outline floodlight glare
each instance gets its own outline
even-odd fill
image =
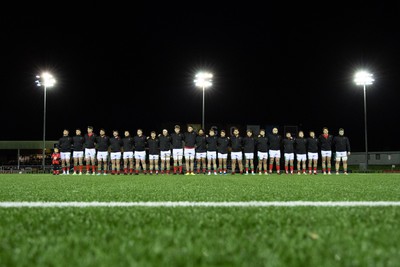
[[[355,74],[355,77],[354,82],[358,85],[372,85],[374,81],[373,77],[372,77],[373,75],[365,71],[360,71]]]

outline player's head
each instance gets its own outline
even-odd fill
[[[329,132],[328,128],[326,127],[324,127],[323,130],[323,134],[328,134]]]
[[[137,135],[140,136],[144,133],[143,132],[142,129],[138,128],[140,129],[137,129]]]
[[[250,137],[253,135],[253,131],[251,129],[247,129],[246,134],[249,138]]]
[[[272,130],[273,134],[278,134],[278,128],[276,127],[275,126]]]
[[[345,129],[341,128],[339,130],[339,135],[342,136],[344,135],[344,130]]]
[[[240,135],[239,134],[239,129],[235,127],[233,131],[233,134],[236,136]]]
[[[192,125],[188,125],[187,130],[189,132],[193,132],[193,129]]]
[[[175,125],[174,129],[175,133],[179,133],[180,131],[180,126],[179,125]]]
[[[265,129],[260,129],[260,134],[261,136],[265,136]]]
[[[215,131],[212,127],[209,131],[209,135],[212,136],[216,135],[215,134]]]
[[[55,154],[56,153],[60,152],[59,151],[59,150],[56,146],[54,149]]]
[[[63,132],[63,133],[64,136],[68,136],[69,132],[69,130],[68,129],[64,129]]]
[[[286,136],[289,140],[291,137],[291,133],[289,132],[288,133],[287,131]]]
[[[151,131],[150,135],[152,136],[150,137],[154,139],[156,136],[156,132],[155,131]]]
[[[88,126],[87,128],[87,132],[90,133],[94,132],[93,131],[93,127],[92,126]]]
[[[198,134],[200,135],[204,135],[204,129],[199,129]]]
[[[226,134],[225,130],[221,130],[220,135],[221,137],[225,137],[226,135]]]
[[[315,137],[315,133],[312,129],[309,133],[310,137],[314,138]]]
[[[305,137],[304,136],[304,132],[303,131],[299,131],[298,136],[301,138]]]
[[[81,131],[78,127],[78,129],[76,129],[76,135],[81,135]]]
[[[103,136],[105,135],[105,131],[102,127],[100,130],[100,135]]]
[[[162,132],[164,136],[167,136],[168,134],[168,130],[167,129],[163,129]]]
[[[124,133],[125,137],[126,137],[130,136],[130,132],[127,130],[126,129]]]
[[[113,136],[116,137],[117,137],[119,133],[118,134],[118,130],[113,130]]]

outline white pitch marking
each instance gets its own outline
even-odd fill
[[[394,206],[400,206],[400,201],[270,201],[260,201],[238,202],[194,202],[184,201],[182,202],[0,202],[0,208],[49,208],[53,207],[57,208],[74,207],[80,208],[91,207],[229,207],[244,207],[242,208],[251,207],[371,207]]]

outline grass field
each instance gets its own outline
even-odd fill
[[[56,207],[12,208],[0,207],[0,266],[375,266],[400,266],[400,206],[320,207],[307,206],[285,207],[190,207]],[[151,176],[147,175],[131,176],[59,176],[32,174],[0,175],[0,203],[11,202],[151,202],[183,201],[200,202],[299,201],[400,201],[400,174],[361,174],[322,176],[273,175],[265,176],[202,176]]]

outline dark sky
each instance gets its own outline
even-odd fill
[[[374,73],[375,83],[367,88],[368,142],[370,151],[389,150],[400,150],[400,143],[394,137],[400,129],[398,108],[400,96],[398,77],[400,70],[400,31],[399,27],[400,9],[398,5],[379,2],[352,1],[352,6],[347,3],[325,2],[319,6],[300,2],[296,5],[246,4],[193,2],[189,5],[166,4],[162,6],[152,3],[144,7],[117,7],[107,13],[104,8],[65,13],[60,6],[58,12],[38,15],[35,11],[27,15],[3,13],[1,17],[1,101],[2,128],[0,140],[41,140],[43,131],[43,89],[35,86],[35,76],[47,69],[57,78],[57,85],[47,91],[47,140],[54,140],[60,137],[64,128],[75,129],[93,125],[96,129],[105,128],[110,135],[112,129],[135,131],[142,127],[147,135],[152,130],[160,131],[167,124],[201,123],[202,93],[193,83],[194,75],[202,69],[214,73],[214,85],[206,91],[206,126],[232,124],[245,127],[245,124],[278,125],[282,133],[285,125],[295,125],[306,131],[313,129],[319,134],[326,125],[334,135],[339,127],[345,128],[345,134],[349,137],[354,151],[364,151],[364,118],[363,89],[352,82],[355,72],[362,68]]]

